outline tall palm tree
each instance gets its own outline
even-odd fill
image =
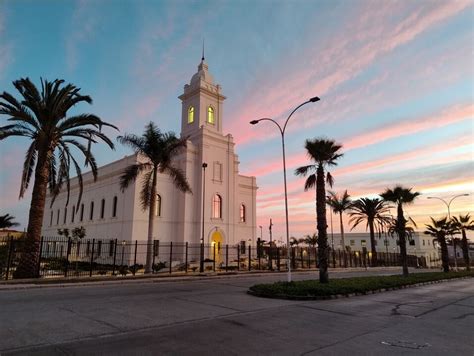
[[[346,248],[344,237],[344,231],[343,220],[342,216],[345,211],[349,209],[352,203],[349,195],[346,189],[343,194],[339,196],[337,193],[330,191],[328,192],[327,203],[332,209],[335,214],[339,214],[340,221],[340,225],[341,237],[343,249],[345,252]]]
[[[406,188],[398,185],[391,189],[387,188],[380,196],[386,201],[396,203],[397,207],[397,215],[396,226],[395,231],[399,238],[400,251],[400,255],[402,264],[403,272],[403,276],[408,276],[407,252],[406,247],[406,225],[407,221],[404,217],[403,206],[408,204],[412,204],[415,198],[421,194],[418,192],[412,192],[412,188]]]
[[[12,221],[16,218],[8,214],[4,214],[6,215],[0,216],[0,229],[11,228],[9,227],[19,226],[20,224],[16,222]]]
[[[117,138],[119,142],[132,148],[137,156],[137,162],[125,168],[121,177],[120,186],[123,191],[142,174],[143,178],[141,189],[140,198],[143,211],[148,211],[148,240],[145,273],[151,273],[152,269],[153,248],[154,214],[156,202],[156,193],[157,177],[158,173],[169,175],[173,180],[174,185],[180,190],[184,192],[191,192],[191,189],[182,170],[173,165],[173,158],[185,149],[186,145],[186,138],[177,138],[174,133],[162,133],[154,123],[151,122],[145,126],[145,130],[142,136],[138,136],[131,134],[126,134]]]
[[[427,224],[425,225],[427,229],[423,232],[426,234],[435,237],[435,240],[439,243],[441,248],[442,264],[444,272],[449,272],[449,258],[446,237],[454,232],[456,228],[452,221],[448,220],[447,217],[441,218],[443,219],[436,220],[431,217],[431,224]]]
[[[366,221],[366,229],[368,228],[370,235],[372,259],[372,265],[376,266],[377,260],[377,253],[375,243],[375,225],[384,226],[390,222],[391,218],[389,214],[390,210],[387,204],[384,200],[377,198],[369,199],[371,198],[361,198],[352,203],[350,208],[352,212],[348,213],[351,217],[350,222],[352,226],[351,230],[358,226],[361,222]]]
[[[97,167],[95,159],[90,150],[90,144],[101,140],[113,149],[113,143],[101,130],[103,126],[116,127],[103,121],[97,116],[90,114],[83,114],[66,117],[68,111],[77,104],[84,102],[91,104],[92,99],[79,93],[81,89],[71,84],[63,85],[65,81],[56,79],[52,82],[41,79],[41,92],[27,77],[13,82],[13,84],[22,97],[18,100],[7,92],[0,93],[0,114],[6,115],[11,123],[0,128],[0,140],[15,136],[26,137],[31,141],[24,160],[19,197],[23,197],[34,173],[34,183],[30,208],[25,247],[18,266],[14,274],[15,278],[28,278],[35,277],[37,273],[36,269],[39,251],[39,245],[48,185],[52,196],[52,205],[55,198],[65,183],[67,190],[66,206],[69,201],[69,192],[70,184],[69,175],[70,169],[74,169],[78,178],[79,188],[78,203],[82,195],[82,179],[80,166],[76,160],[73,148],[82,154],[85,158],[85,165],[91,168],[94,178],[97,179]],[[86,140],[87,146],[79,141]]]
[[[318,257],[320,262],[319,266],[319,279],[321,283],[329,283],[328,270],[328,255],[327,230],[326,207],[326,181],[331,188],[333,184],[333,179],[330,173],[325,171],[325,168],[337,165],[337,160],[344,155],[340,152],[342,145],[336,143],[335,141],[322,138],[318,138],[311,140],[306,140],[305,144],[305,148],[309,157],[315,163],[300,167],[295,170],[295,174],[304,177],[308,175],[304,186],[305,191],[315,187],[316,189],[316,210],[318,238]]]
[[[461,246],[463,253],[463,257],[466,267],[469,272],[470,268],[470,264],[469,249],[468,242],[466,234],[466,230],[474,230],[474,222],[471,218],[469,213],[465,215],[460,215],[458,219],[458,217],[452,217],[454,226],[459,233],[460,231],[462,235]]]

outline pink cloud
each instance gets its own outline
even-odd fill
[[[275,129],[265,136],[247,124],[249,120],[262,117],[282,118],[287,114],[288,110],[315,93],[322,96],[341,84],[351,79],[381,56],[410,41],[431,27],[459,13],[471,4],[467,1],[449,2],[424,3],[415,9],[408,9],[411,15],[406,17],[407,9],[394,2],[377,3],[377,6],[370,4],[352,17],[353,21],[339,32],[328,44],[322,46],[308,46],[307,53],[302,53],[296,63],[290,66],[285,63],[276,63],[279,68],[285,68],[285,76],[278,71],[263,73],[255,82],[255,89],[250,91],[246,99],[237,106],[244,109],[232,115],[228,129],[231,132],[238,132],[236,142],[241,144],[256,140],[264,140],[275,137],[278,133]],[[391,23],[387,20],[398,16],[406,19],[399,23]],[[271,92],[265,89],[271,87]]]
[[[411,118],[401,121],[379,127],[365,133],[346,139],[341,140],[343,143],[343,151],[346,152],[353,149],[370,146],[394,138],[418,133],[422,131],[443,127],[451,124],[473,118],[474,109],[474,105],[468,104],[466,105],[457,105],[446,109],[439,114],[427,115],[415,119]],[[248,174],[259,177],[276,172],[281,171],[282,164],[279,159],[274,159],[264,166],[260,166],[249,170]],[[287,169],[289,170],[308,163],[306,153],[299,153],[287,157]],[[374,162],[370,164],[378,164]]]

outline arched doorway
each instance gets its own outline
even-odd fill
[[[216,228],[211,232],[209,258],[214,260],[214,252],[215,254],[216,267],[222,261],[221,257],[222,253],[221,254],[223,247],[223,236],[220,230]]]

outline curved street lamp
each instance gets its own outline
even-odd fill
[[[427,197],[427,199],[436,199],[441,201],[446,205],[448,213],[448,219],[451,220],[450,206],[451,204],[456,198],[471,195],[468,193],[463,193],[465,194],[461,194],[453,196],[448,203],[445,199],[437,197]],[[453,251],[454,255],[455,269],[458,270],[457,264],[456,247],[456,242],[454,238],[453,241]]]
[[[288,209],[287,185],[286,172],[285,144],[284,137],[285,131],[289,120],[296,111],[301,107],[309,103],[313,103],[318,101],[321,99],[318,97],[313,97],[308,100],[297,106],[290,114],[286,120],[283,128],[274,120],[270,118],[262,118],[258,120],[254,120],[250,121],[250,125],[255,125],[262,121],[269,121],[277,126],[281,135],[282,145],[283,167],[284,182],[285,204],[286,230],[287,250],[288,248],[287,259],[287,264],[288,272],[287,276],[288,282],[291,282],[291,251],[290,247]]]

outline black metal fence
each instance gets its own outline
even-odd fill
[[[40,256],[37,266],[37,275],[43,278],[64,277],[121,276],[143,274],[148,246],[152,249],[152,274],[188,274],[199,273],[201,269],[205,272],[219,272],[260,270],[283,271],[287,270],[287,255],[289,251],[286,247],[265,246],[225,245],[216,244],[208,245],[154,241],[150,245],[145,241],[126,241],[95,239],[74,240],[62,237],[42,237],[40,244]],[[335,250],[329,252],[329,267],[337,268],[347,267],[400,266],[400,256],[396,253],[378,253],[376,262],[370,252],[351,252]],[[24,240],[9,237],[0,239],[0,279],[11,279],[20,257]],[[291,266],[293,270],[313,269],[318,267],[317,248],[308,246],[291,247]],[[426,260],[408,255],[408,265],[414,267],[426,267]]]

